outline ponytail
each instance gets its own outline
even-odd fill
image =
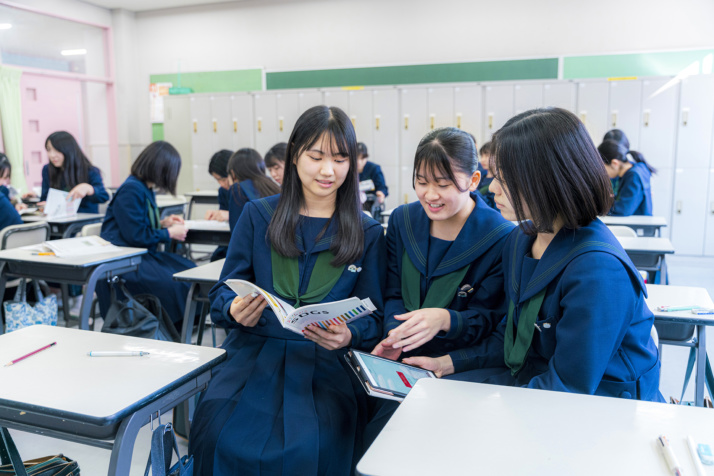
[[[648,163],[640,152],[630,150],[630,144],[628,138],[622,130],[618,129],[612,129],[605,134],[603,141],[604,150],[600,150],[600,146],[598,148],[606,164],[609,164],[612,159],[616,158],[621,161],[626,161],[629,153],[636,163],[642,163],[647,167],[651,174],[656,174],[657,170]],[[618,144],[621,147],[615,152],[616,148],[612,144],[606,145],[604,144],[611,141]],[[621,155],[619,157],[615,155],[615,154]]]
[[[628,153],[633,158],[636,163],[642,163],[647,167],[651,174],[656,174],[657,170],[646,161],[644,157],[641,153],[637,151],[629,150]]]

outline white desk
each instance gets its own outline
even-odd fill
[[[49,219],[45,216],[39,214],[23,215],[22,218],[25,223],[47,221],[50,226],[51,234],[51,238],[69,238],[80,232],[84,225],[101,222],[104,218],[104,213],[79,213],[70,217]]]
[[[663,284],[667,282],[666,277],[667,270],[665,256],[674,253],[674,247],[668,238],[658,237],[626,237],[618,236],[616,237],[638,270],[647,271],[649,276],[648,282],[654,282],[656,274],[659,270],[660,275],[658,284]]]
[[[415,476],[426,475],[577,475],[581,476],[610,474],[625,475],[671,475],[654,441],[660,434],[667,435],[685,475],[696,475],[685,439],[689,434],[698,442],[711,444],[714,440],[714,411],[700,408],[575,394],[434,379],[421,379],[413,388],[357,466],[357,473],[363,475]],[[711,466],[707,473],[714,474]]]
[[[639,236],[644,237],[648,237],[661,236],[661,228],[667,226],[667,222],[664,217],[656,216],[651,216],[634,215],[625,217],[617,216],[604,216],[599,219],[605,224],[609,226],[625,226],[634,229]]]
[[[96,284],[99,279],[107,279],[127,272],[136,271],[141,261],[141,255],[147,253],[146,249],[122,247],[118,250],[89,256],[66,258],[33,255],[31,250],[19,248],[0,251],[0,296],[4,292],[8,276],[38,279],[61,283],[65,287],[69,284],[86,285],[80,310],[79,321],[79,329],[88,329],[88,320]],[[65,320],[70,315],[66,290],[63,286]],[[0,326],[0,335],[4,327]]]
[[[697,287],[653,285],[647,284],[648,295],[647,302],[648,306],[655,316],[656,326],[659,333],[673,330],[664,326],[684,326],[682,338],[675,340],[663,339],[660,335],[660,351],[662,344],[677,345],[697,348],[697,354],[695,372],[695,405],[703,406],[705,375],[706,349],[706,326],[714,326],[714,315],[696,315],[688,311],[663,312],[655,309],[659,306],[668,305],[694,305],[707,308],[714,308],[714,304],[706,289]],[[696,326],[697,338],[689,342],[693,332],[687,332],[686,326]]]
[[[9,367],[0,367],[0,426],[41,434],[111,450],[109,475],[129,475],[133,448],[137,433],[158,412],[165,413],[179,403],[206,388],[211,376],[211,369],[226,358],[224,350],[94,332],[47,326],[34,326],[0,336],[0,361],[1,365],[55,341],[56,345]],[[86,355],[89,350],[143,350],[151,353],[148,357],[113,357],[93,358]]]
[[[183,216],[185,207],[187,202],[184,196],[176,196],[161,194],[156,196],[156,201],[159,212],[162,219],[171,214],[175,214]]]

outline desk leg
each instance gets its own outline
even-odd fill
[[[5,288],[6,288],[7,277],[4,272],[6,263],[4,261],[0,263],[0,296],[4,297]],[[1,336],[4,332],[5,323],[3,322],[0,313],[0,334]]]
[[[69,300],[70,299],[69,292],[69,285],[66,283],[61,283],[60,286],[62,298],[62,307],[65,323],[65,327],[69,326],[70,315],[70,311]]]
[[[664,285],[668,284],[667,273],[667,268],[666,257],[664,254],[662,257],[660,269],[660,279],[658,284],[664,284]]]
[[[79,316],[79,329],[84,330],[89,330],[89,326],[88,321],[90,313],[97,282],[101,279],[107,278],[114,274],[118,275],[137,270],[139,263],[134,263],[119,267],[115,264],[110,262],[97,266],[89,277],[86,285]]]
[[[199,283],[192,283],[187,296],[184,318],[182,323],[181,342],[187,344],[191,344],[192,331],[194,322],[194,318],[197,306],[197,302],[194,298],[194,294],[200,293],[200,287]]]
[[[705,374],[706,352],[706,326],[702,325],[697,325],[697,355],[696,362],[695,385],[695,405],[701,407],[703,406]]]

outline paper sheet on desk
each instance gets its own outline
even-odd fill
[[[67,217],[77,215],[81,200],[77,199],[67,200],[69,193],[50,188],[48,194],[44,210],[45,215],[50,219]]]
[[[42,246],[53,252],[59,257],[66,257],[89,256],[97,254],[106,253],[120,249],[116,246],[96,235],[64,239],[43,242]]]
[[[184,225],[189,229],[204,229],[228,230],[229,226],[228,222],[223,221],[211,220],[185,220]]]

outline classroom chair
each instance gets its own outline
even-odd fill
[[[609,230],[616,236],[627,237],[637,238],[638,236],[635,230],[629,227],[623,226],[608,226]]]
[[[99,236],[101,232],[102,223],[91,223],[93,224],[83,225],[81,232],[81,236],[85,237],[88,236]]]
[[[46,222],[35,222],[25,224],[8,226],[0,231],[0,250],[17,248],[23,246],[33,245],[42,243],[50,239],[50,225]]]

